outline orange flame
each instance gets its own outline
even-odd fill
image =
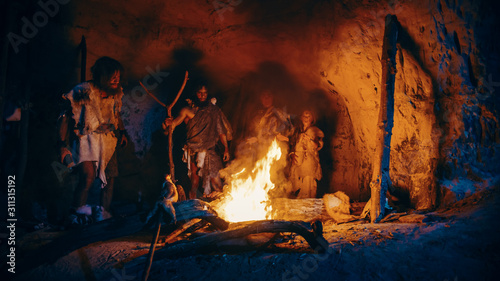
[[[225,192],[226,193],[219,202],[215,203],[214,207],[220,217],[230,222],[235,222],[270,219],[272,209],[269,205],[269,197],[268,192],[276,186],[271,181],[271,168],[272,164],[281,158],[281,150],[276,140],[274,140],[271,145],[265,157],[259,160],[249,174],[244,168],[239,173],[232,175]]]

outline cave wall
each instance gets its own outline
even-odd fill
[[[367,2],[362,7],[346,8],[354,14],[340,23],[341,27],[334,32],[333,48],[324,51],[323,69],[329,74],[324,85],[343,97],[353,119],[356,145],[361,166],[370,169],[374,145],[380,84],[380,62],[385,15],[389,13],[397,15],[401,28],[399,36],[398,59],[395,93],[395,115],[391,151],[391,178],[396,192],[407,197],[414,207],[425,210],[443,202],[450,188],[462,193],[456,182],[475,177],[469,184],[479,186],[498,175],[498,165],[492,163],[498,160],[498,139],[494,137],[498,129],[498,99],[493,93],[491,80],[486,82],[487,75],[496,75],[498,68],[492,61],[498,62],[498,51],[488,29],[499,24],[492,20],[492,4],[486,1],[472,3],[468,1],[388,1],[383,3]],[[489,157],[481,159],[476,155],[486,150]],[[363,173],[364,168],[357,176],[367,179],[370,173]],[[453,194],[450,202],[457,198]],[[481,128],[487,128],[483,134]],[[481,174],[476,176],[474,170]]]
[[[500,79],[496,41],[493,35],[498,23],[494,18],[492,4],[487,1],[446,0],[330,1],[234,1],[219,7],[216,1],[79,1],[75,0],[60,6],[60,11],[21,51],[36,59],[35,82],[39,91],[38,106],[47,98],[55,99],[78,82],[79,68],[77,47],[84,34],[88,49],[87,71],[98,57],[105,55],[119,59],[126,68],[124,108],[123,112],[127,130],[133,141],[132,146],[126,150],[122,169],[126,182],[153,187],[161,182],[161,175],[166,169],[164,141],[158,131],[166,112],[138,87],[138,81],[148,82],[148,88],[167,103],[180,87],[184,70],[191,70],[191,83],[202,77],[209,81],[220,105],[237,130],[243,122],[239,114],[248,105],[255,104],[258,91],[267,86],[278,96],[278,103],[294,115],[305,107],[313,107],[319,115],[319,125],[326,133],[327,142],[321,156],[324,173],[324,192],[345,191],[353,200],[368,200],[381,86],[381,56],[385,14],[396,14],[401,25],[395,95],[395,120],[391,145],[391,177],[396,192],[405,194],[415,208],[424,209],[433,207],[448,195],[441,187],[451,190],[458,179],[469,179],[472,185],[479,185],[498,175],[498,102],[495,79]],[[30,9],[20,11],[20,15],[31,15],[40,8],[33,2]],[[48,162],[42,167],[33,166],[33,170],[47,170]],[[55,117],[52,112],[46,118],[51,125]],[[55,159],[42,154],[35,157]],[[188,83],[186,97],[192,89]],[[174,113],[184,104],[181,100]],[[54,82],[48,87],[46,81]]]

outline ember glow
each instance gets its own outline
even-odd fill
[[[245,169],[233,175],[225,190],[225,194],[220,201],[213,205],[220,217],[230,222],[235,222],[271,219],[271,207],[269,204],[269,197],[268,192],[276,186],[271,181],[271,167],[273,163],[280,159],[282,154],[280,149],[276,140],[274,140],[271,145],[265,157],[257,161],[254,168],[248,173]]]

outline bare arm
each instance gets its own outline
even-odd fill
[[[224,134],[220,134],[219,137],[220,140],[224,146],[224,150],[223,161],[225,162],[229,160],[230,158],[228,146],[227,141],[227,136]]]
[[[68,107],[61,112],[61,113],[57,121],[58,131],[58,142],[60,162],[64,163],[65,156],[70,155],[71,157],[72,153],[68,149],[69,137],[71,128],[70,121],[71,111]],[[68,106],[69,108],[69,104],[66,104],[65,107]]]
[[[182,109],[178,116],[174,119],[167,117],[163,123],[162,126],[165,131],[171,125],[174,130],[176,126],[177,126],[182,123],[184,119],[189,118],[187,119],[192,119],[195,115],[194,111],[190,108],[186,108],[188,107]]]
[[[66,114],[62,114],[57,120],[59,129],[59,140],[60,144],[61,144],[67,141],[68,129],[69,125],[68,124],[68,118]]]
[[[127,146],[128,142],[128,141],[125,128],[124,129],[124,125],[121,117],[119,114],[118,119],[118,129],[120,133],[121,136],[119,137],[120,139],[120,145],[123,147]]]

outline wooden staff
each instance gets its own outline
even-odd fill
[[[172,181],[175,183],[175,168],[173,160],[173,154],[172,149],[173,151],[173,142],[172,138],[173,132],[173,126],[169,126],[169,155],[170,163],[169,161],[170,169],[170,173]],[[188,79],[188,71],[185,72],[185,77],[182,85],[176,97],[172,103],[167,107],[167,114],[169,118],[173,118],[172,117],[171,111],[173,107],[178,100],[180,96],[184,89]]]
[[[144,89],[148,95],[149,95],[162,106],[166,108],[167,110],[167,114],[169,118],[172,118],[171,110],[179,98],[184,89],[188,79],[188,71],[186,71],[184,80],[182,85],[176,97],[173,102],[169,105],[168,106],[161,102],[158,98],[148,91],[146,87],[140,81],[140,84]],[[173,160],[173,152],[172,154],[173,146],[173,139],[172,141],[173,128],[171,125],[169,128],[169,161],[171,179],[175,182],[175,168]]]
[[[159,208],[156,230],[151,243],[144,272],[141,280],[146,281],[148,278],[154,254],[160,231],[163,214],[160,207]],[[161,105],[167,109],[167,114],[169,118],[172,118],[171,110],[179,98],[184,89],[188,79],[188,71],[186,71],[184,80],[182,85],[176,97],[172,103],[168,106],[167,106],[157,99],[154,95],[150,93],[144,85],[140,81],[140,85],[145,89],[146,93],[152,97]],[[172,137],[173,133],[173,128],[171,125],[169,128],[169,149],[170,171],[171,179],[175,182],[175,173],[172,149],[173,151],[173,141]]]

